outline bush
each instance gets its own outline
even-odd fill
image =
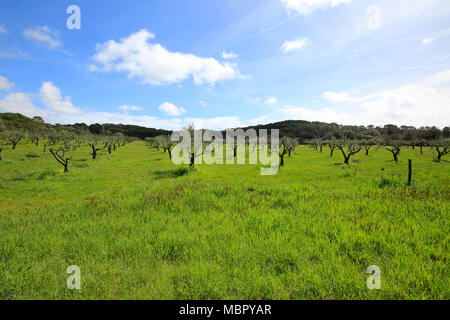
[[[377,182],[377,184],[379,188],[390,187],[395,187],[401,185],[401,181],[397,178],[393,177],[389,178],[390,177],[381,176],[381,177]]]

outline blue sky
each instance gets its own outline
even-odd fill
[[[0,112],[19,112],[29,116],[40,115],[51,123],[98,122],[128,123],[152,127],[176,129],[193,122],[197,127],[217,129],[293,119],[358,124],[436,125],[440,127],[450,125],[450,7],[449,0],[395,0],[258,0],[126,1],[0,0]],[[69,30],[66,25],[68,5],[79,5],[81,12],[81,30]]]

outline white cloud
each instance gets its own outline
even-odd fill
[[[0,25],[0,33],[6,34],[7,32],[6,28],[2,25]]]
[[[11,93],[7,95],[2,99],[0,99],[0,111],[5,112],[20,113],[26,116],[31,117],[37,115],[43,116],[47,114],[41,109],[35,106],[32,101],[32,95],[18,92],[19,93]]]
[[[14,86],[14,83],[9,81],[8,79],[2,76],[0,76],[0,90],[4,90],[7,91],[11,90]]]
[[[162,104],[157,108],[160,110],[171,116],[178,116],[182,114],[182,113],[186,113],[186,111],[185,109],[181,107],[179,108],[175,105],[171,103],[167,102],[166,102]]]
[[[201,100],[199,103],[201,106],[206,107],[208,105],[205,101]]]
[[[423,85],[433,86],[438,85],[449,83],[450,83],[450,70],[446,70],[446,71],[441,72],[433,75],[427,78],[423,81]]]
[[[340,93],[326,92],[321,96],[337,105],[331,109],[330,107],[317,110],[291,105],[280,108],[280,112],[290,118],[314,121],[333,122],[357,125],[383,125],[388,124],[420,126],[437,126],[444,127],[449,125],[450,113],[449,105],[450,101],[450,69],[426,78],[422,82],[404,85],[397,88],[365,95],[359,95],[351,96],[346,93]],[[448,85],[443,87],[444,83]]]
[[[44,82],[39,94],[31,94],[18,92],[8,94],[2,100],[0,97],[0,112],[7,112],[20,113],[26,116],[31,117],[38,115],[43,117],[47,123],[59,123],[63,124],[84,123],[88,124],[101,123],[128,124],[154,128],[161,128],[171,130],[178,130],[193,122],[196,128],[214,129],[219,130],[234,127],[240,127],[245,126],[238,117],[232,116],[228,116],[209,118],[189,118],[179,119],[177,118],[168,120],[146,115],[137,116],[131,115],[126,112],[112,112],[85,111],[72,106],[67,97],[64,101],[61,97],[60,89],[56,87],[50,82]],[[40,99],[46,108],[40,108],[33,104],[33,99]],[[187,112],[182,108],[176,108],[180,113]],[[167,105],[174,105],[167,103]]]
[[[40,99],[45,106],[52,111],[64,114],[78,114],[82,113],[81,109],[80,109],[72,105],[69,97],[62,98],[60,89],[52,84],[52,82],[43,82],[42,86],[40,90]]]
[[[291,41],[285,41],[281,47],[282,50],[286,53],[293,51],[300,50],[301,50],[306,47],[309,43],[309,40],[306,38],[301,38],[303,39],[299,39]]]
[[[232,52],[223,52],[222,54],[222,58],[225,59],[234,59],[238,57],[238,55]]]
[[[257,125],[262,124],[267,122],[268,116],[264,115],[266,116],[263,116],[249,120],[249,124],[253,125]]]
[[[337,112],[329,108],[327,108],[320,110],[316,110],[289,105],[287,106],[281,107],[279,111],[290,119],[295,120],[319,121],[324,122],[332,122],[343,123],[347,124],[351,116],[347,114],[343,113]]]
[[[182,82],[191,76],[195,84],[199,85],[207,83],[213,86],[216,82],[240,78],[241,76],[234,63],[220,62],[213,58],[204,58],[189,54],[169,51],[159,44],[148,43],[148,40],[153,39],[155,35],[143,29],[119,41],[110,40],[102,44],[97,44],[97,52],[93,58],[94,64],[90,66],[90,71],[96,71],[109,72],[113,71],[126,73],[129,78],[139,78],[143,83],[155,85],[172,84]]]
[[[225,116],[223,117],[218,117],[206,119],[202,118],[188,118],[184,119],[185,123],[189,124],[190,123],[194,124],[194,127],[198,129],[205,129],[218,130],[231,128],[244,127],[245,125],[238,117],[232,116]]]
[[[62,43],[58,39],[58,35],[59,33],[55,30],[50,29],[48,26],[37,26],[32,28],[26,29],[23,34],[26,39],[32,40],[36,42],[44,45],[50,48],[50,49],[54,49],[62,46]]]
[[[434,38],[423,38],[422,40],[422,44],[427,45],[437,40]]]
[[[272,97],[268,97],[265,101],[266,104],[270,105],[274,105],[278,103],[278,99],[276,97],[270,96]]]
[[[139,111],[143,110],[143,108],[138,106],[130,105],[122,105],[118,107],[119,110],[126,111]]]
[[[382,24],[382,22],[381,11],[379,7],[375,5],[374,5],[367,7],[366,14],[366,25],[368,29],[373,30],[377,30],[381,28]]]
[[[319,9],[326,9],[330,7],[335,7],[345,3],[350,3],[352,0],[281,0],[281,1],[289,11],[296,11],[301,14],[305,15]]]
[[[421,41],[423,45],[427,45],[439,40],[442,38],[447,37],[450,35],[450,28],[446,28],[448,29],[444,29],[428,33],[423,36],[425,36]]]

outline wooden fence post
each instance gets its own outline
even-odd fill
[[[412,178],[412,161],[410,158],[408,161],[408,186],[411,186]]]

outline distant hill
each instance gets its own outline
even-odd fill
[[[302,141],[313,139],[334,138],[363,139],[373,137],[388,137],[392,139],[397,139],[414,140],[419,139],[432,140],[442,138],[450,138],[450,127],[446,127],[441,130],[435,127],[425,127],[417,128],[410,126],[398,126],[390,124],[383,126],[362,126],[340,125],[336,123],[312,122],[301,120],[289,120],[279,122],[242,128],[247,129],[252,128],[257,130],[262,129],[280,129],[280,136],[287,136],[300,139]],[[63,127],[70,127],[98,134],[106,131],[112,133],[121,132],[128,136],[143,139],[165,134],[170,134],[173,132],[169,130],[141,127],[134,125],[112,124],[96,124],[88,125],[84,123],[71,124]],[[54,125],[45,123],[40,117],[29,118],[20,114],[10,113],[0,113],[0,128],[2,125],[2,121],[5,126],[27,130],[53,128],[63,125],[58,124]]]
[[[398,126],[390,124],[383,126],[363,126],[341,125],[334,123],[312,122],[301,120],[289,120],[262,125],[251,126],[242,129],[247,129],[252,128],[257,130],[262,129],[280,129],[280,136],[287,136],[300,139],[301,141],[319,138],[345,138],[352,139],[376,137],[384,137],[388,136],[392,139],[398,139],[413,140],[421,138],[428,140],[438,139],[442,137],[446,138],[450,138],[450,127],[447,127],[442,130],[436,127],[426,127],[416,128],[412,126]]]
[[[46,123],[39,117],[30,118],[18,113],[0,113],[0,127],[5,126],[8,128],[15,128],[25,130],[34,130],[41,129],[43,130],[62,126],[75,128],[91,132],[95,134],[99,134],[103,131],[111,132],[112,133],[121,132],[131,137],[136,137],[144,140],[147,137],[153,137],[164,134],[171,134],[171,131],[160,129],[148,128],[134,125],[112,124],[97,124],[87,125],[83,123],[79,123],[71,125],[62,125],[58,124],[54,125]]]
[[[37,117],[33,118],[29,118],[19,113],[0,113],[0,127],[4,125],[9,128],[13,128],[29,130],[34,129],[47,129],[53,127],[51,124],[46,124],[41,117]]]

